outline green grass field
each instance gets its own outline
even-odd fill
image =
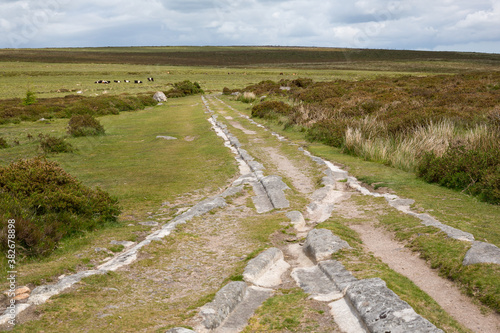
[[[203,110],[200,95],[170,100],[166,103],[142,110],[98,117],[106,132],[105,136],[72,138],[66,134],[68,119],[52,119],[47,122],[23,122],[0,125],[0,137],[19,144],[0,150],[0,167],[19,159],[39,156],[41,152],[36,137],[41,133],[65,138],[77,150],[72,153],[47,155],[48,159],[56,161],[68,172],[90,187],[100,187],[118,199],[123,212],[120,216],[118,225],[80,234],[75,238],[63,240],[57,250],[49,257],[24,260],[18,268],[23,273],[18,284],[41,284],[53,281],[60,275],[95,266],[105,256],[92,250],[98,246],[106,247],[115,238],[136,241],[150,229],[140,226],[127,226],[132,221],[142,221],[168,203],[165,213],[173,216],[177,209],[187,207],[219,191],[232,181],[238,170],[234,158],[211,129]],[[383,76],[398,77],[408,75],[421,76],[495,70],[500,68],[500,55],[441,52],[421,52],[294,48],[212,48],[177,47],[173,48],[132,48],[0,50],[0,99],[23,98],[30,89],[39,99],[79,94],[85,96],[151,93],[168,90],[171,84],[185,80],[197,81],[206,92],[221,92],[224,87],[241,88],[266,80],[294,79],[300,77],[321,81],[343,80],[362,81]],[[444,223],[474,233],[478,240],[500,245],[499,207],[482,203],[467,195],[423,182],[411,174],[344,154],[338,149],[315,143],[305,143],[304,134],[293,129],[283,130],[283,125],[269,122],[269,126],[308,148],[312,153],[344,165],[350,173],[366,183],[389,188],[401,196],[416,199],[415,210],[430,212]],[[419,227],[406,219],[400,219],[394,211],[379,222],[395,232],[401,241],[408,241],[416,251],[421,251],[433,266],[442,268],[442,274],[454,279],[461,285],[480,283],[498,285],[498,268],[485,266],[484,283],[479,277],[481,270],[463,272],[449,253],[435,253],[443,239],[430,237],[416,240],[409,236]],[[282,315],[290,318],[290,323],[271,318],[279,302],[302,302],[303,293],[292,289],[265,305],[269,312],[261,314],[268,324],[254,323],[255,327],[294,327],[295,313]],[[62,311],[63,317],[80,316],[65,307],[80,303],[80,297],[62,295],[44,308],[51,317]],[[248,221],[248,233],[262,246],[268,241],[265,237],[280,226],[273,219],[268,231],[259,224],[267,221]],[[120,275],[103,281],[98,276],[89,280],[84,292],[97,299],[100,295],[93,285],[107,285],[112,278],[121,284]],[[250,105],[233,101],[230,97],[223,97],[238,110],[250,115]],[[403,289],[407,283],[383,267],[385,276]],[[328,224],[336,231],[355,238],[341,225]],[[122,83],[94,84],[99,79],[118,80]],[[365,265],[373,268],[380,264],[369,257]],[[123,83],[125,79],[141,79],[144,84]],[[174,136],[177,140],[157,140],[156,136]],[[0,261],[2,273],[7,267],[3,257]],[[52,323],[45,321],[42,326],[48,329]],[[463,248],[452,248],[458,254]],[[154,82],[146,81],[151,76],[155,78]],[[7,289],[7,281],[0,285]],[[366,259],[362,254],[355,259]],[[169,249],[176,247],[168,242]]]

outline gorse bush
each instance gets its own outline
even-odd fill
[[[28,256],[46,255],[53,251],[60,239],[82,231],[91,230],[115,221],[120,211],[116,199],[111,198],[107,193],[98,188],[92,189],[85,186],[62,169],[57,163],[48,161],[42,157],[28,160],[22,160],[0,169],[0,246],[7,249],[7,220],[16,219],[16,240],[21,253]]]
[[[46,134],[48,135],[39,134],[40,143],[40,147],[43,152],[47,154],[54,153],[69,153],[75,151],[71,144],[67,143],[63,138],[56,137]]]
[[[67,131],[69,135],[76,137],[85,136],[89,136],[102,135],[106,132],[103,127],[97,119],[87,114],[82,115],[75,115],[70,118],[68,125],[68,129]]]

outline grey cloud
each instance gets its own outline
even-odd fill
[[[0,5],[0,47],[24,47],[130,45],[288,45],[412,49],[447,50],[452,49],[500,52],[500,31],[497,26],[500,21],[500,3],[487,0],[470,1],[457,0],[360,0],[349,2],[338,0],[251,0],[128,0],[85,0],[4,0]]]

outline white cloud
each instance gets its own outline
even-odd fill
[[[340,0],[327,1],[309,0],[124,0],[4,0],[0,5],[0,47],[100,46],[149,45],[286,45],[445,50],[469,50],[475,47],[480,51],[500,53],[500,3],[496,0],[396,0],[359,0],[351,2]]]

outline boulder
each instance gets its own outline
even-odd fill
[[[167,101],[167,97],[166,96],[163,92],[159,91],[154,94],[153,99],[157,101],[158,102],[165,102]]]

